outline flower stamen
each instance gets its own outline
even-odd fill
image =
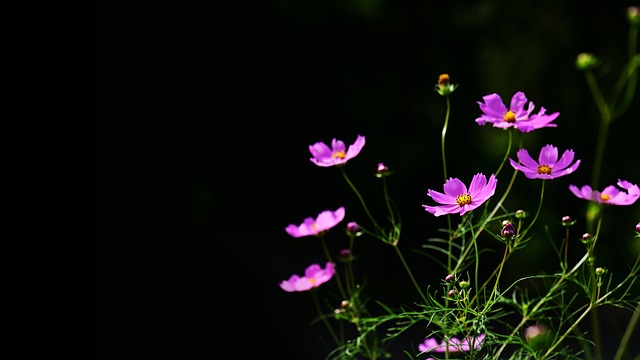
[[[538,172],[538,174],[542,174],[549,175],[552,173],[552,169],[551,166],[547,165],[539,165],[537,170]]]
[[[332,158],[336,159],[337,158],[341,159],[345,159],[346,155],[344,151],[337,151],[332,154]]]
[[[504,121],[510,123],[512,123],[516,121],[516,116],[514,112],[510,110],[504,115]]]
[[[601,200],[603,201],[607,201],[611,198],[610,195],[605,194],[601,194],[600,197]]]
[[[460,206],[462,206],[470,204],[472,201],[472,199],[470,195],[468,194],[460,194],[456,199],[456,203]]]

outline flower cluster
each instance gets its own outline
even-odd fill
[[[459,178],[447,176],[446,155],[442,146],[442,162],[445,181],[440,192],[426,186],[426,194],[435,204],[422,204],[426,223],[442,216],[447,217],[446,237],[427,238],[420,251],[443,269],[432,277],[439,286],[418,282],[400,247],[402,226],[400,213],[389,196],[388,183],[393,173],[387,164],[380,162],[372,169],[382,188],[385,215],[383,220],[373,216],[364,198],[348,174],[347,167],[362,151],[366,143],[366,136],[359,134],[349,146],[342,140],[333,138],[330,144],[318,141],[308,147],[311,162],[321,168],[333,168],[341,173],[362,207],[362,219],[349,219],[341,232],[330,231],[345,221],[345,206],[323,212],[285,227],[285,232],[293,238],[312,237],[318,238],[327,261],[324,269],[316,262],[305,269],[304,275],[294,275],[278,284],[286,292],[310,291],[314,295],[326,289],[325,310],[316,302],[320,317],[336,347],[331,353],[334,359],[391,358],[387,345],[406,334],[409,328],[419,327],[420,336],[408,340],[407,356],[477,359],[573,358],[582,351],[566,345],[568,336],[574,337],[585,348],[601,340],[579,335],[578,327],[586,317],[592,316],[591,326],[599,326],[595,308],[611,305],[635,311],[635,322],[640,316],[640,306],[630,309],[629,304],[640,304],[640,295],[633,294],[633,286],[640,271],[640,254],[628,273],[617,285],[613,283],[609,270],[596,255],[598,239],[602,236],[603,211],[609,206],[631,206],[638,203],[640,188],[635,182],[618,178],[615,184],[596,191],[599,173],[593,172],[594,183],[578,186],[571,184],[554,197],[572,196],[588,201],[584,227],[577,237],[571,230],[583,224],[573,216],[563,216],[556,226],[564,233],[553,245],[560,269],[552,274],[527,275],[509,284],[504,278],[512,254],[524,250],[535,235],[535,226],[542,209],[546,183],[582,171],[585,167],[572,148],[561,152],[556,145],[548,143],[540,148],[524,146],[530,133],[548,131],[559,126],[560,112],[547,113],[545,106],[537,108],[522,91],[516,91],[507,107],[498,93],[490,93],[477,102],[480,114],[474,121],[479,126],[491,124],[497,136],[508,135],[508,146],[495,171],[476,169],[468,185]],[[418,298],[412,304],[395,307],[378,300],[372,302],[364,293],[366,280],[357,278],[354,266],[358,264],[357,247],[359,238],[380,240],[383,245],[393,247]],[[542,180],[537,209],[529,212],[527,205],[514,211],[507,208],[505,200],[512,190],[519,173],[525,180]],[[434,90],[448,102],[457,87],[448,74],[441,74]],[[348,239],[336,262],[326,243],[327,236],[341,235]],[[576,66],[587,74],[598,62],[580,53]],[[502,257],[493,256],[487,261],[482,247],[491,239],[502,252]],[[569,245],[578,242],[583,244],[582,257],[569,256]],[[505,164],[511,165],[512,175],[510,179],[498,181],[498,176]],[[450,109],[448,105],[442,140],[444,144]],[[512,151],[513,135],[520,137],[518,148]],[[640,238],[640,222],[635,225],[635,238]],[[608,125],[610,112],[603,112],[604,124]],[[319,287],[333,279],[334,288]],[[480,271],[481,267],[496,266],[493,271]],[[531,285],[540,295],[530,293],[526,285]],[[619,348],[623,350],[629,341],[623,338]],[[604,155],[597,152],[595,162],[601,161]],[[633,10],[630,21],[637,18],[637,9]],[[553,237],[553,231],[546,230],[548,237]],[[629,322],[630,330],[638,323]],[[521,317],[513,323],[513,316]]]

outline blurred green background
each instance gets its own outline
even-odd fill
[[[447,2],[367,0],[321,1],[259,1],[233,1],[160,4],[134,11],[122,10],[116,19],[103,18],[102,111],[103,356],[121,359],[125,344],[131,358],[216,359],[231,351],[234,358],[322,359],[326,353],[317,336],[325,335],[320,325],[308,326],[316,314],[309,293],[284,293],[277,284],[313,263],[325,262],[320,245],[315,238],[291,238],[283,229],[325,210],[346,206],[346,221],[365,219],[359,203],[336,169],[317,167],[309,161],[308,145],[337,138],[351,145],[358,134],[366,136],[367,144],[346,169],[373,210],[382,214],[380,182],[373,176],[378,162],[385,162],[395,174],[389,180],[390,192],[404,219],[401,246],[420,282],[436,287],[445,274],[427,258],[412,252],[447,223],[423,211],[422,204],[431,204],[427,189],[441,190],[443,182],[440,142],[446,102],[433,90],[439,74],[447,72],[459,87],[451,97],[451,115],[446,143],[448,175],[468,183],[475,172],[493,173],[505,151],[507,134],[488,126],[480,127],[473,121],[481,114],[476,102],[489,93],[499,93],[507,104],[516,91],[523,91],[537,107],[560,113],[557,129],[546,128],[527,134],[524,141],[533,156],[545,144],[573,150],[582,162],[576,173],[548,182],[542,212],[535,227],[536,237],[524,252],[515,254],[503,279],[512,281],[526,274],[557,271],[558,266],[549,241],[559,241],[564,231],[559,220],[567,214],[579,220],[572,230],[572,258],[581,257],[586,203],[570,194],[568,184],[582,185],[590,183],[599,117],[583,74],[574,68],[577,53],[592,52],[604,63],[595,73],[607,94],[626,60],[628,26],[625,17],[628,2],[610,1],[590,5],[569,1],[465,1]],[[416,295],[391,248],[373,239],[358,238],[358,272],[369,279],[373,295],[390,304],[410,303]],[[611,124],[599,189],[623,179],[640,184],[640,161],[638,156],[639,102],[635,100],[626,115]],[[598,264],[621,276],[640,251],[633,230],[640,217],[640,205],[606,208],[598,252]],[[519,176],[506,208],[535,212],[541,183]],[[630,313],[614,311],[602,320],[609,347],[616,344]],[[336,251],[346,246],[346,238],[337,230],[329,245]],[[504,169],[496,193],[501,195],[512,171]],[[488,269],[496,265],[500,250],[485,257]],[[498,249],[496,242],[485,236],[485,246]]]

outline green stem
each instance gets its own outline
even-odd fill
[[[343,167],[340,167],[342,173],[344,178],[355,193],[360,201],[367,215],[374,225],[379,232],[381,232],[382,231],[380,227],[377,223],[374,218],[371,214],[362,196],[353,183],[352,183]]]
[[[450,115],[450,100],[448,96],[446,98],[445,96],[447,108],[445,116],[445,120],[444,125],[442,130],[441,141],[441,150],[443,166],[443,171],[445,183],[447,179],[447,169],[445,151],[445,139],[448,126],[448,123]]]
[[[319,301],[318,301],[316,293],[314,290],[311,291],[315,307],[319,315],[329,332],[333,339],[336,344],[340,344],[340,340],[327,320],[326,316],[323,313],[320,307]]]
[[[320,233],[319,237],[321,241],[322,247],[326,257],[327,257],[328,261],[335,264],[335,263],[332,258],[327,245],[325,237],[321,234]],[[337,273],[337,268],[335,276],[341,296],[344,298],[348,297],[347,296],[342,285],[340,278]]]
[[[623,336],[620,343],[613,360],[621,360],[625,352],[628,348],[628,344],[640,318],[640,304],[639,302],[636,308]]]
[[[512,131],[511,131],[508,129],[507,133],[508,131],[509,138],[507,150],[503,159],[499,167],[495,173],[496,176],[496,178],[499,173],[506,162],[509,156],[511,150],[512,144]]]
[[[561,284],[567,279],[576,271],[577,271],[588,258],[588,254],[585,254],[579,262],[567,273],[563,273],[561,277],[555,282],[544,297],[540,299],[536,305],[532,309],[528,314],[535,315],[542,306],[553,297],[552,295],[559,289]],[[517,326],[513,330],[509,336],[510,337],[515,336],[529,319],[529,315],[525,315]],[[505,341],[495,354],[493,359],[496,360],[500,359],[501,354],[509,343]]]
[[[478,232],[474,234],[473,241],[481,234],[488,222],[490,222],[495,214],[501,207],[503,203],[507,197],[512,187],[518,172],[516,169],[514,172],[507,188],[505,192],[490,214],[488,215],[479,227]],[[451,273],[456,273],[462,265],[464,260],[468,254],[470,247],[467,247],[461,256],[458,260],[456,266]]]
[[[586,79],[600,114],[600,124],[594,158],[594,165],[592,171],[592,175],[591,186],[596,189],[598,186],[605,146],[608,133],[609,122],[611,121],[611,113],[602,93],[592,72],[587,70],[585,73]]]
[[[410,268],[404,258],[398,246],[397,245],[392,247],[396,248],[396,252],[398,255],[411,280],[414,286],[420,295],[425,304],[429,303],[426,297],[422,291],[411,271]]]

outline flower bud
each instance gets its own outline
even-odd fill
[[[379,163],[377,166],[376,173],[376,177],[380,178],[388,176],[392,174],[392,172],[390,172],[388,166],[387,166],[383,163]]]
[[[446,276],[444,280],[448,283],[454,280],[455,278],[455,274],[450,274]]]
[[[600,276],[607,272],[606,271],[604,268],[600,267],[599,267],[595,269],[595,274],[598,276]]]
[[[457,87],[456,83],[455,85],[450,83],[450,78],[448,74],[441,74],[438,79],[438,83],[437,83],[435,88],[438,93],[443,96],[447,96],[451,94]]]
[[[449,297],[455,297],[458,293],[458,291],[454,289],[453,289],[449,291],[448,294]]]
[[[467,281],[460,281],[459,284],[462,289],[463,287],[463,289],[468,287],[470,283]]]
[[[501,231],[501,233],[502,237],[506,240],[510,240],[511,239],[515,236],[516,232],[516,230],[512,223],[508,222],[503,227]]]
[[[640,8],[636,6],[631,6],[627,8],[627,19],[631,25],[638,26],[640,23]]]
[[[358,224],[355,222],[349,222],[346,227],[346,231],[350,234],[353,235],[357,235],[357,234],[359,231],[360,230]]]
[[[640,222],[636,224],[635,229],[636,232],[640,232]]]
[[[527,213],[523,210],[517,210],[515,214],[515,217],[518,219],[524,219],[527,215]]]
[[[575,220],[570,216],[563,216],[562,219],[562,226],[567,227],[573,226],[577,221]]]
[[[340,249],[339,256],[340,260],[344,262],[348,262],[352,260],[353,258],[353,256],[350,250],[351,249],[342,249],[341,251]]]
[[[576,62],[576,66],[578,70],[590,70],[596,67],[599,63],[599,61],[593,54],[589,53],[580,53],[577,57]]]
[[[584,233],[581,238],[581,241],[586,244],[590,243],[592,241],[592,237],[594,237],[589,233]]]
[[[548,330],[546,326],[542,325],[533,325],[526,328],[524,334],[525,337],[528,342],[532,341],[535,338],[541,335],[546,335],[547,331]]]
[[[343,300],[341,303],[341,308],[347,308],[345,307],[349,306],[350,302],[347,300]]]

